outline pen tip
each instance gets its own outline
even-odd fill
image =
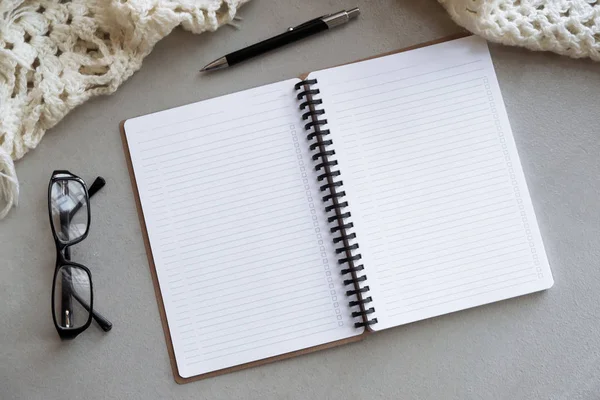
[[[222,57],[208,64],[201,69],[200,72],[202,72],[220,69],[225,68],[229,66],[226,57]]]

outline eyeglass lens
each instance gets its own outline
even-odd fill
[[[75,329],[84,326],[90,317],[91,290],[90,277],[87,271],[79,267],[71,265],[66,265],[59,268],[54,285],[54,305],[57,324],[61,327],[67,329]]]
[[[61,242],[68,243],[81,238],[86,232],[88,228],[88,215],[89,211],[84,188],[80,182],[73,180],[60,180],[52,184],[50,205],[53,224],[53,227],[57,236]]]

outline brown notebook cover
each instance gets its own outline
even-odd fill
[[[132,164],[124,126],[125,121],[121,121],[120,127],[124,150],[130,176],[141,228],[143,236],[157,301],[168,351],[171,362],[172,371],[176,382],[182,384],[223,374],[261,365],[272,362],[286,359],[301,355],[310,353],[361,340],[372,331],[366,329],[363,334],[353,337],[324,344],[247,363],[187,378],[181,377],[178,372],[174,351],[158,279],[145,221]],[[470,33],[459,33],[444,38],[412,46],[398,50],[355,61],[357,62],[407,51],[465,37]],[[299,78],[304,79],[309,74],[304,74]]]

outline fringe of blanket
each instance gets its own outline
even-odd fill
[[[12,207],[18,205],[19,189],[19,185],[13,161],[11,156],[1,145],[0,140],[0,220],[6,216]],[[0,1],[0,36],[4,29],[8,29],[14,22],[18,18],[22,17],[25,13],[32,12],[31,7],[23,7],[24,0],[10,0]],[[0,55],[6,57],[11,56],[6,52],[0,51]]]
[[[0,210],[0,219],[3,219],[9,212],[12,206],[16,206],[18,202],[19,192],[19,186],[13,160],[10,155],[0,146],[0,197],[3,201],[4,205]]]

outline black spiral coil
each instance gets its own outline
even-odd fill
[[[372,301],[372,297],[368,295],[370,289],[366,282],[368,277],[360,272],[364,270],[363,264],[356,265],[362,258],[361,254],[357,252],[359,245],[355,242],[356,234],[349,231],[355,226],[349,219],[351,215],[348,202],[343,199],[347,195],[343,189],[343,181],[338,178],[342,174],[337,167],[338,163],[334,158],[333,141],[327,137],[330,133],[329,129],[324,129],[327,122],[325,115],[325,110],[316,107],[323,103],[321,99],[315,98],[321,91],[314,86],[319,82],[315,79],[309,79],[296,83],[295,88],[298,93],[297,98],[301,103],[299,107],[303,112],[302,119],[311,121],[305,124],[305,130],[309,131],[307,138],[310,151],[314,152],[312,159],[316,163],[315,170],[320,173],[317,177],[318,182],[324,182],[320,187],[320,191],[326,193],[322,198],[328,218],[328,223],[332,225],[330,231],[334,234],[333,243],[337,246],[335,250],[340,256],[338,263],[344,266],[340,273],[345,277],[343,284],[352,288],[345,292],[352,299],[349,303],[350,307],[358,310],[351,313],[353,318],[361,317],[362,322],[355,322],[355,327],[367,327],[376,323],[378,318],[370,318],[371,314],[376,313],[374,307],[367,308]]]

